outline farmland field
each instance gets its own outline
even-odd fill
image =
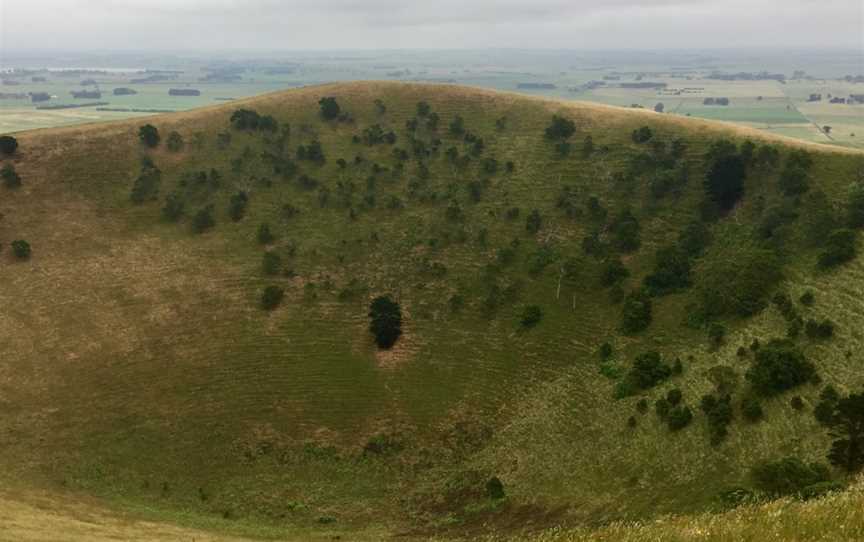
[[[397,80],[462,84],[549,97],[605,103],[616,106],[653,108],[663,102],[665,113],[738,123],[769,132],[815,142],[864,148],[864,104],[830,104],[828,98],[864,94],[864,82],[853,82],[862,70],[861,52],[797,53],[793,64],[786,54],[771,51],[748,54],[732,52],[583,53],[571,51],[396,51],[347,54],[336,51],[259,55],[248,58],[146,57],[79,55],[45,65],[41,58],[24,55],[4,59],[0,69],[4,85],[0,87],[0,133],[119,119],[196,108],[283,89],[335,81],[362,80]],[[39,111],[23,93],[47,92],[52,106],[104,102],[108,105]],[[716,74],[762,73],[783,74],[784,81],[762,78],[727,80],[715,78]],[[99,100],[74,99],[70,92],[85,89],[103,91]],[[169,96],[171,88],[199,89],[200,96]],[[704,99],[728,97],[729,105],[703,105]],[[662,83],[665,89],[632,88],[638,82]],[[111,93],[117,87],[134,88],[136,95],[116,96]],[[133,80],[162,75],[164,80],[133,84]],[[821,101],[807,101],[811,94],[822,94]],[[80,66],[92,66],[88,71],[81,71]],[[82,82],[97,83],[83,88]],[[131,110],[152,110],[149,114]]]

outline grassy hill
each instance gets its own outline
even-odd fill
[[[827,383],[843,394],[861,390],[862,262],[857,258],[826,270],[818,267],[829,234],[854,216],[850,194],[862,180],[864,154],[773,138],[732,126],[601,106],[546,101],[453,86],[364,83],[312,87],[149,120],[162,137],[154,149],[142,144],[134,121],[23,133],[13,163],[22,186],[0,189],[0,303],[0,464],[6,483],[86,495],[165,520],[252,536],[363,531],[421,536],[533,531],[553,525],[581,526],[727,508],[730,488],[753,488],[752,467],[788,456],[823,462],[832,439],[812,414]],[[780,394],[757,393],[745,374],[761,360],[754,338],[765,348],[797,325],[802,330],[782,347],[811,361],[819,376]],[[369,331],[369,302],[388,294],[402,306],[402,335],[391,350],[378,350]],[[725,157],[746,166],[742,195],[725,205],[706,193],[705,180]],[[679,431],[654,413],[654,402],[679,389],[693,420]],[[721,399],[729,393],[732,419],[720,437],[699,404],[706,393]],[[660,354],[659,377],[642,387],[630,368],[648,351]],[[575,123],[572,136],[546,137],[554,115]],[[806,321],[833,321],[832,338],[809,338]],[[285,297],[273,311],[260,306],[267,286],[279,287]],[[253,111],[253,124],[270,115],[262,130],[231,121],[238,108]],[[335,97],[343,117],[325,121],[318,100]],[[763,421],[747,422],[741,402],[753,398],[762,407]],[[503,482],[506,499],[490,499],[486,484],[493,476]],[[9,244],[23,238],[33,249],[28,258],[16,258]],[[841,484],[847,475],[835,467],[830,477]],[[168,149],[174,130],[184,143]],[[650,301],[650,323],[639,311]],[[273,239],[258,239],[265,223]],[[637,314],[628,327],[621,314]],[[813,303],[797,301],[811,291]]]

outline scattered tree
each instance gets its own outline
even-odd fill
[[[261,299],[261,306],[264,310],[271,311],[277,308],[281,303],[284,297],[284,290],[277,286],[272,285],[266,287],[263,292]]]
[[[10,163],[5,165],[0,170],[0,178],[2,178],[5,188],[14,189],[19,188],[22,184],[20,175],[17,172],[13,164]]]
[[[550,124],[545,131],[546,138],[559,141],[568,139],[575,133],[576,129],[575,123],[573,121],[559,115],[554,115]]]
[[[324,97],[319,100],[320,114],[326,120],[334,120],[340,117],[341,113],[341,108],[334,97]]]
[[[282,270],[282,260],[278,253],[270,251],[264,253],[262,260],[262,269],[265,275],[276,275]]]
[[[14,154],[17,150],[19,145],[17,140],[14,136],[4,135],[0,137],[0,155],[5,155],[10,156]]]
[[[149,123],[139,128],[139,139],[141,143],[148,147],[153,148],[157,147],[161,139],[157,128]]]
[[[622,312],[622,330],[627,334],[635,334],[647,329],[652,320],[652,306],[651,299],[645,291],[641,290],[637,290],[628,294],[624,301]]]
[[[169,151],[174,152],[179,152],[183,149],[184,145],[184,140],[181,134],[176,131],[172,131],[169,135],[166,141],[166,147]]]
[[[170,222],[177,222],[183,214],[185,207],[184,201],[176,194],[170,194],[165,198],[165,203],[162,209],[162,214],[164,218]]]
[[[651,128],[647,126],[642,126],[632,132],[631,137],[634,143],[641,144],[646,143],[652,139],[654,134]]]
[[[489,498],[493,500],[500,500],[505,498],[505,492],[503,484],[498,477],[492,477],[487,481],[486,486],[486,491]]]
[[[257,239],[260,244],[264,245],[272,243],[276,239],[272,232],[268,223],[261,223],[257,231]]]
[[[535,234],[541,229],[542,225],[542,218],[540,214],[539,210],[535,209],[526,217],[526,230],[531,234]]]
[[[202,233],[214,227],[215,226],[214,211],[215,210],[213,205],[207,205],[196,213],[193,218],[192,228],[195,233]]]
[[[527,305],[523,311],[520,320],[520,324],[523,328],[528,329],[535,327],[542,320],[543,314],[542,309],[536,305]]]

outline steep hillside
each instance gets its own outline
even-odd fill
[[[864,154],[775,139],[730,126],[607,107],[537,100],[452,86],[367,83],[312,87],[150,120],[160,138],[151,148],[143,120],[21,134],[0,192],[0,330],[0,466],[9,483],[102,497],[120,507],[149,510],[160,518],[249,535],[274,536],[296,529],[450,535],[534,530],[553,525],[588,525],[734,506],[737,496],[772,496],[750,473],[755,466],[786,457],[825,463],[832,439],[813,413],[828,383],[842,396],[862,390],[863,264],[855,257],[858,228],[864,225]],[[370,329],[370,301],[388,295],[401,306],[401,335],[390,349],[378,349]],[[814,468],[811,482],[839,488],[853,469]]]

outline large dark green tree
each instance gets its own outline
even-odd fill
[[[401,308],[398,302],[395,301],[388,295],[376,297],[372,302],[370,306],[369,316],[371,320],[369,331],[374,335],[376,343],[380,349],[389,349],[393,347],[402,333],[402,319]]]

